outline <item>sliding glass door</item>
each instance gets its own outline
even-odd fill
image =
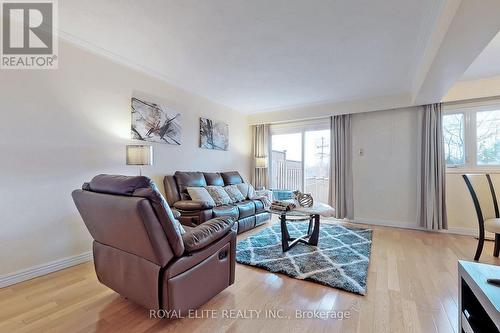
[[[303,189],[302,134],[301,132],[293,132],[295,133],[279,134],[272,135],[271,171],[271,185],[274,190],[294,191]]]
[[[326,203],[329,201],[330,173],[330,132],[328,120],[311,122],[286,125],[275,125],[271,127],[271,159],[270,163],[271,181],[271,187],[274,193],[275,199],[289,199],[292,191],[299,190],[312,195],[315,200]]]
[[[305,170],[305,193],[312,193],[313,198],[321,202],[328,203],[329,190],[330,158],[330,130],[305,131],[305,142],[304,146],[305,156],[304,166]]]

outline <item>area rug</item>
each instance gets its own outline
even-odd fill
[[[307,280],[362,295],[366,295],[366,281],[370,257],[372,238],[372,230],[349,227],[344,225],[321,221],[319,242],[317,247],[299,243],[287,252],[283,254],[281,246],[281,231],[279,223],[273,225],[249,237],[238,242],[236,252],[236,259],[238,263],[262,268],[275,273],[281,273],[297,279]],[[307,233],[308,222],[292,222],[287,224],[290,236],[294,237]]]

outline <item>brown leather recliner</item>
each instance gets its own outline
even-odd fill
[[[235,260],[236,232],[231,229],[235,221],[229,217],[215,218],[195,228],[183,227],[187,230],[182,234],[180,225],[163,197],[149,178],[141,176],[137,177],[106,175],[99,175],[83,185],[82,190],[75,190],[71,195],[89,231],[94,239],[93,250],[95,270],[99,281],[123,296],[149,309],[173,310],[182,312],[199,307],[234,282],[235,272]]]

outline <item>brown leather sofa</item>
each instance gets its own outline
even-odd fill
[[[99,281],[123,296],[149,309],[175,310],[181,313],[200,306],[234,282],[235,272],[235,258],[236,232],[232,229],[234,222],[233,218],[221,217],[213,219],[196,228],[185,227],[186,231],[182,234],[179,230],[180,225],[175,216],[177,212],[171,210],[154,183],[149,178],[141,176],[137,177],[106,175],[98,175],[80,189],[71,193],[75,203],[93,239],[93,250],[95,270]]]
[[[225,216],[234,218],[237,222],[237,232],[241,233],[264,223],[270,219],[270,214],[265,211],[263,202],[260,199],[248,200],[232,204],[214,207],[205,202],[195,201],[191,200],[186,190],[187,187],[202,187],[210,185],[219,186],[233,185],[245,182],[237,171],[216,173],[202,172],[184,172],[178,171],[173,175],[169,175],[164,178],[164,182],[166,197],[169,205],[173,207],[181,213],[180,221],[183,225],[192,226],[196,226],[201,224],[210,219]]]

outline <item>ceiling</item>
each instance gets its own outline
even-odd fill
[[[500,32],[496,36],[481,53],[474,61],[461,78],[463,80],[472,80],[485,78],[500,75]]]
[[[429,71],[435,74],[436,70],[432,65],[447,28],[460,4],[460,0],[386,0],[382,1],[362,0],[355,1],[329,0],[304,1],[300,0],[216,0],[206,1],[184,0],[154,0],[144,1],[122,0],[59,0],[59,25],[62,38],[109,56],[159,77],[169,83],[239,111],[249,113],[290,108],[322,103],[333,103],[389,96],[416,96],[422,85],[430,85],[425,81]],[[466,70],[455,66],[453,74],[458,78]],[[445,21],[443,34],[436,33]],[[425,99],[436,99],[427,93]]]

